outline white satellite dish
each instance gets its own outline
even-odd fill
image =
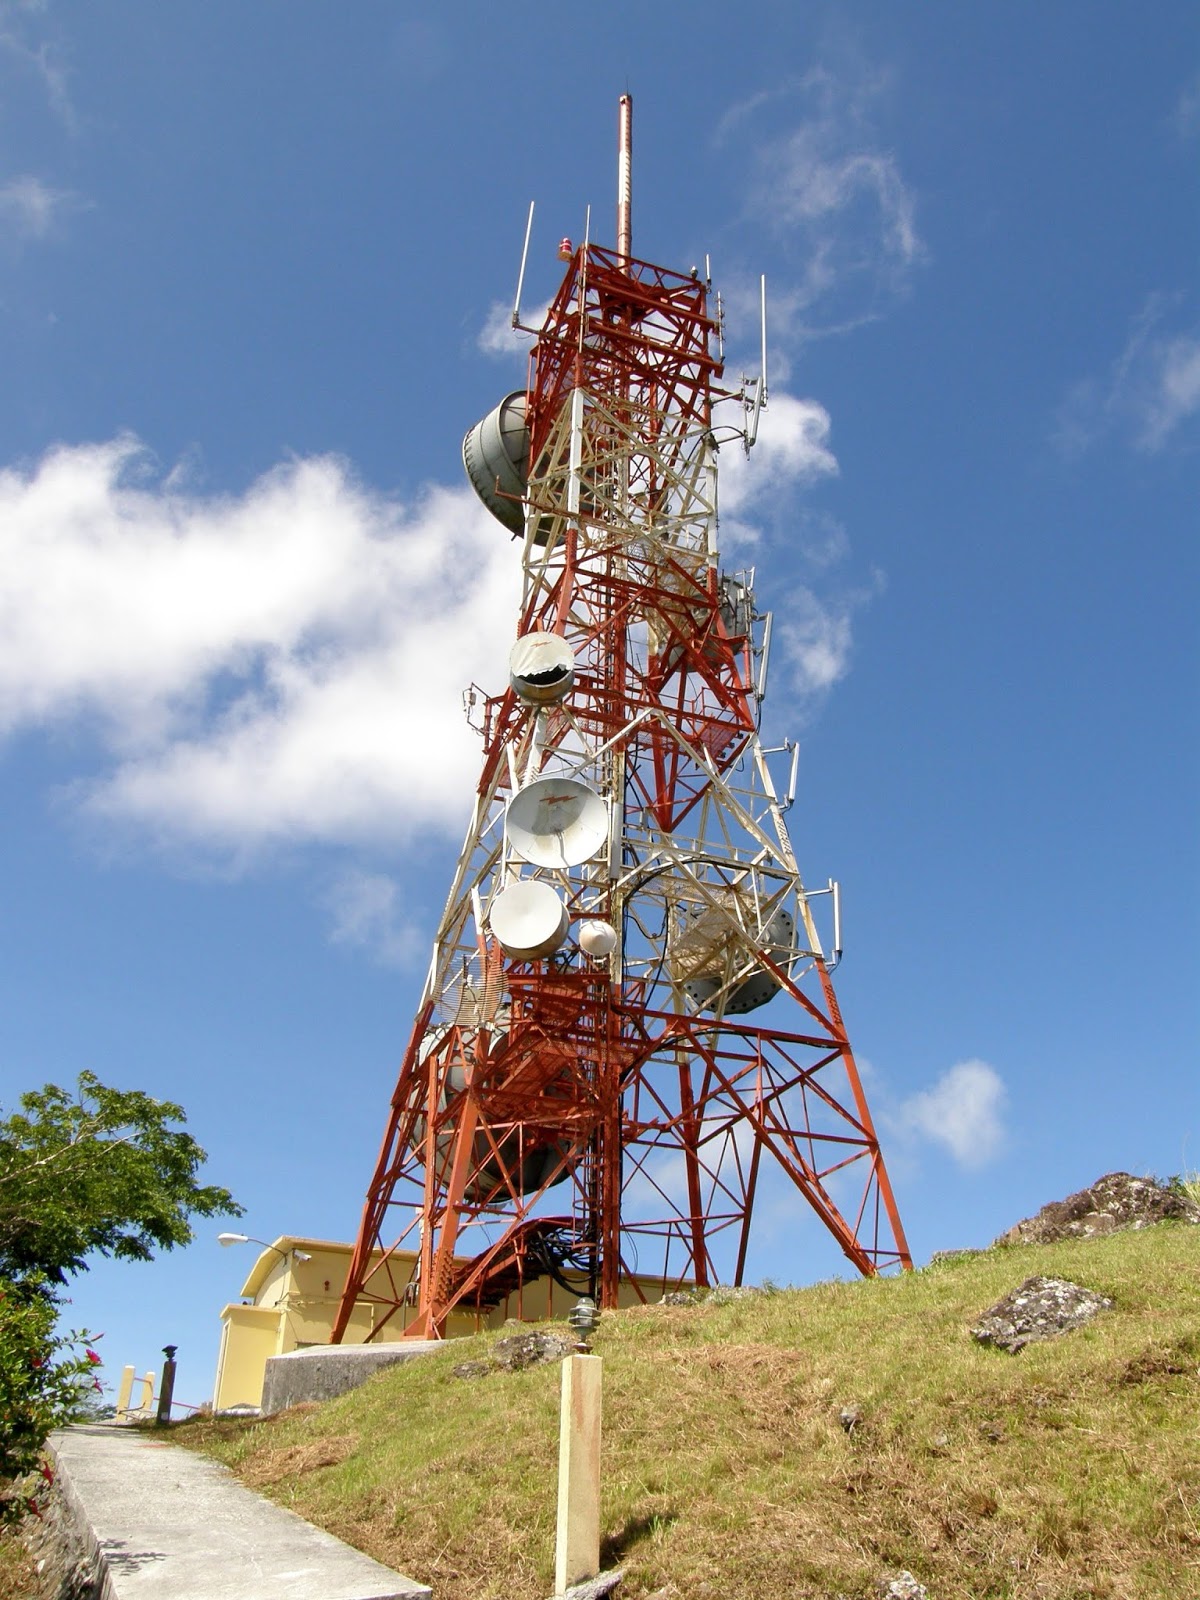
[[[572,687],[574,679],[574,652],[560,635],[539,631],[520,636],[511,650],[509,658],[510,684],[521,700],[530,704],[553,704],[563,699]]]
[[[607,804],[601,796],[579,780],[549,777],[538,779],[517,792],[507,804],[506,832],[511,852],[522,860],[541,867],[563,868],[579,865],[596,854],[609,838],[609,814]]]
[[[565,904],[551,885],[535,880],[523,880],[507,887],[496,896],[490,909],[489,922],[493,934],[508,955],[516,959],[529,960],[551,954],[563,944],[570,923]]]
[[[586,921],[578,928],[577,941],[580,948],[588,957],[598,960],[608,958],[616,948],[618,943],[617,929],[610,923],[600,919]]]

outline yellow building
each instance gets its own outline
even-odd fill
[[[273,1356],[329,1342],[353,1250],[350,1244],[284,1235],[260,1252],[241,1289],[242,1301],[224,1306],[214,1399],[215,1410],[260,1406],[266,1363]],[[474,1312],[451,1313],[446,1336],[455,1337],[502,1326],[511,1316],[532,1322],[565,1315],[576,1298],[543,1276],[477,1317]],[[368,1343],[382,1309],[360,1300],[345,1333],[345,1344]],[[399,1341],[416,1315],[415,1292],[412,1304],[403,1306],[380,1330],[374,1343]],[[399,1289],[411,1283],[416,1253],[396,1251],[389,1258],[393,1279]],[[658,1298],[663,1286],[642,1280],[640,1294],[632,1282],[621,1284],[622,1305]],[[563,1274],[584,1292],[587,1284],[577,1273]]]

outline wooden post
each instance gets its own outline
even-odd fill
[[[562,1363],[559,1475],[555,1577],[555,1595],[563,1595],[570,1586],[597,1575],[599,1570],[600,1514],[600,1457],[602,1397],[602,1358],[589,1354],[571,1354]]]
[[[115,1414],[116,1419],[121,1420],[129,1410],[131,1395],[135,1374],[135,1369],[133,1365],[126,1365],[123,1369],[119,1388]]]

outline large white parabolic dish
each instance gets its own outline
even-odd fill
[[[607,803],[600,795],[579,780],[549,777],[536,780],[517,792],[508,803],[506,814],[506,833],[512,854],[536,866],[559,868],[578,866],[596,854],[609,838],[609,816]]]
[[[563,944],[569,924],[568,912],[559,895],[551,885],[534,880],[524,880],[507,886],[494,898],[489,915],[489,923],[493,934],[508,955],[516,959],[530,960],[551,954]]]

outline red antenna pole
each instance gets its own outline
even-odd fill
[[[627,265],[631,258],[631,177],[632,155],[632,97],[628,93],[620,96],[619,105],[618,204],[617,209],[617,253],[623,264]]]

